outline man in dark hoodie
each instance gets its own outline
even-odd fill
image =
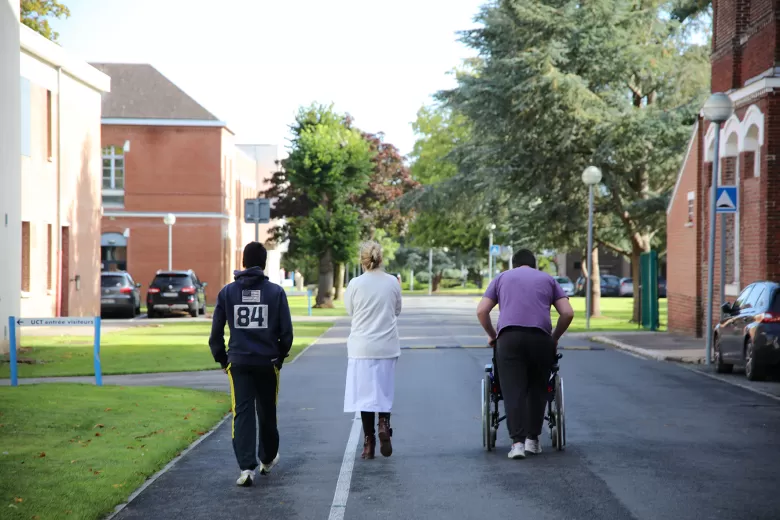
[[[259,460],[262,474],[267,474],[279,461],[279,438],[276,412],[279,384],[279,376],[283,361],[288,356],[293,340],[293,329],[286,294],[282,287],[269,281],[263,271],[266,266],[267,252],[264,246],[256,241],[245,246],[243,254],[244,271],[234,271],[235,281],[227,285],[220,291],[214,313],[209,344],[213,356],[226,372],[230,383],[233,419],[232,428],[233,447],[241,472],[236,484],[240,486],[252,486]],[[230,331],[229,345],[226,353],[224,330],[226,322]],[[257,436],[256,423],[261,431]]]

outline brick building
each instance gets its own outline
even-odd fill
[[[85,62],[73,58],[63,49],[25,26],[20,26],[21,122],[21,292],[20,315],[26,317],[76,316],[93,316],[99,314],[100,304],[99,296],[100,179],[100,146],[101,94],[109,90],[110,78]]]
[[[168,268],[168,229],[162,220],[167,213],[177,216],[172,232],[172,269],[194,269],[201,280],[208,283],[207,296],[209,303],[215,302],[219,288],[232,279],[232,271],[240,267],[241,251],[245,243],[254,239],[254,229],[243,224],[244,199],[256,197],[259,182],[255,160],[235,147],[233,131],[149,64],[109,64],[94,64],[112,78],[112,92],[103,97],[102,141],[103,151],[103,208],[101,258],[104,270],[126,270],[145,287],[152,281],[157,270]],[[262,241],[267,239],[267,230],[263,231]]]
[[[726,253],[724,260],[720,258],[721,218],[717,219],[716,236],[714,317],[719,317],[720,265],[723,260],[726,268],[725,293],[732,301],[740,290],[753,281],[767,279],[780,280],[780,165],[777,160],[780,153],[780,69],[774,65],[780,61],[778,33],[780,29],[780,8],[771,0],[714,0],[712,64],[712,92],[727,92],[735,104],[736,112],[722,127],[720,135],[720,165],[719,184],[738,186],[739,212],[725,217]],[[703,334],[706,300],[709,203],[714,152],[715,126],[700,118],[694,129],[668,210],[668,266],[669,330],[699,336]]]

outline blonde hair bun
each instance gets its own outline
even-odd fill
[[[369,241],[361,244],[360,257],[361,264],[365,271],[372,271],[382,266],[383,261],[383,257],[381,245],[374,241]]]

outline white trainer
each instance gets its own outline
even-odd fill
[[[508,455],[508,458],[513,459],[524,459],[526,455],[525,454],[525,443],[514,443]]]
[[[260,473],[263,475],[267,475],[275,465],[277,465],[280,459],[280,456],[278,452],[277,453],[275,457],[271,462],[267,464],[262,464],[261,462],[261,468]]]
[[[525,442],[524,448],[526,452],[536,455],[542,453],[542,449],[540,443],[538,439],[536,440],[526,439]]]
[[[255,476],[255,470],[242,470],[240,477],[237,479],[236,484],[242,487],[247,487],[252,486]]]

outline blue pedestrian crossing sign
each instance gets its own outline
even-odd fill
[[[716,188],[716,213],[736,213],[738,208],[737,186],[720,186]]]
[[[492,245],[490,249],[490,252],[491,256],[499,256],[501,252],[501,246],[499,245]]]

